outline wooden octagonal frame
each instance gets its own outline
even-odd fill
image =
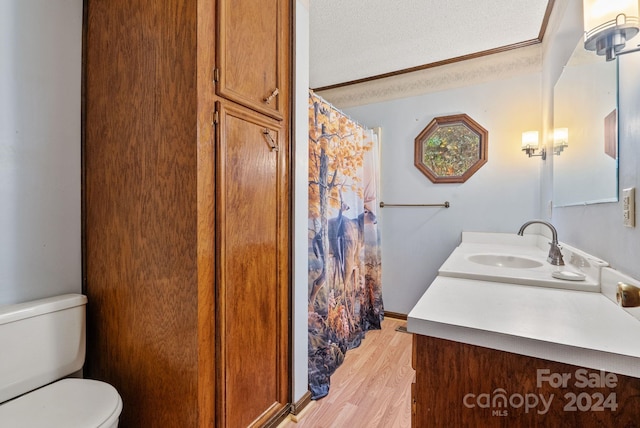
[[[487,162],[488,131],[466,114],[435,117],[415,139],[414,156],[414,165],[434,183],[463,183]]]

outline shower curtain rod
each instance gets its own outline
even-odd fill
[[[447,201],[443,202],[445,203],[437,204],[390,204],[382,202],[378,205],[382,208],[389,207],[440,207],[449,208],[451,204]]]

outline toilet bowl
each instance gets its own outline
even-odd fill
[[[24,303],[0,307],[0,410],[0,427],[25,428],[37,427],[58,428],[112,428],[117,426],[122,407],[121,397],[113,386],[100,381],[65,377],[81,370],[85,356],[85,315],[86,297],[79,294],[68,294]]]
[[[84,428],[90,427],[115,428],[118,424],[118,420],[122,407],[122,402],[115,388],[106,383],[92,380],[67,378],[36,390],[0,405],[0,427],[26,427],[69,428],[73,427]]]

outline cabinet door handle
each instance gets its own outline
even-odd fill
[[[264,134],[266,140],[270,147],[271,151],[278,151],[279,149],[275,141],[271,135],[269,130],[266,127],[264,131],[263,132],[263,136]]]
[[[270,103],[279,93],[279,89],[277,88],[275,88],[273,92],[268,97],[264,98],[264,102],[267,104],[271,104]]]

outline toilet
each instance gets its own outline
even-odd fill
[[[122,408],[122,400],[115,388],[107,383],[93,380],[66,377],[79,371],[83,367],[85,356],[85,310],[87,302],[86,296],[79,294],[68,294],[17,304],[0,306],[0,427],[25,428],[45,427],[50,428],[116,428]]]

